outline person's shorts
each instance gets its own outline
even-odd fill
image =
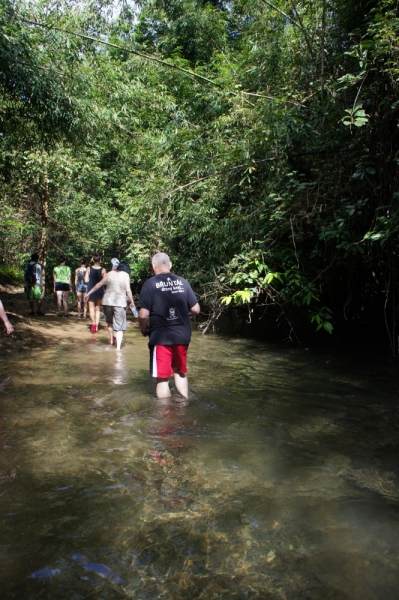
[[[80,285],[76,286],[76,292],[79,293],[86,293],[88,289],[88,286],[84,284],[78,284]]]
[[[188,345],[149,345],[150,353],[150,373],[152,377],[161,378],[169,378],[175,371],[183,374],[187,372],[187,359]]]
[[[55,284],[55,288],[56,292],[61,291],[63,292],[70,291],[70,285],[67,283],[56,282]]]
[[[35,285],[33,286],[28,286],[27,289],[27,295],[28,299],[35,300],[42,300],[43,296],[42,294],[42,290],[40,285]]]
[[[114,331],[126,331],[127,327],[126,315],[126,311],[125,307],[103,305],[104,314],[106,319],[107,325],[112,323]]]

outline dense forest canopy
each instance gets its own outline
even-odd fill
[[[108,259],[114,254],[132,263],[132,279],[139,284],[148,274],[148,259],[156,249],[170,253],[177,270],[188,278],[214,316],[236,304],[244,304],[256,316],[266,310],[295,330],[308,323],[329,332],[342,320],[380,321],[386,328],[394,354],[398,306],[397,256],[399,215],[398,146],[399,86],[398,3],[387,0],[235,0],[145,0],[136,3],[111,0],[54,1],[0,0],[0,145],[1,214],[0,259],[4,265],[22,265],[29,253],[39,248],[43,264],[52,265],[61,251],[72,264],[98,250]]]

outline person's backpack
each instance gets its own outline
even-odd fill
[[[37,280],[36,277],[36,263],[31,263],[27,265],[26,278],[26,282],[30,285],[36,285]]]

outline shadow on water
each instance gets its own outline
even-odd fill
[[[131,598],[179,600],[225,598],[367,600],[396,600],[398,585],[398,476],[397,381],[381,366],[341,362],[332,356],[282,348],[230,337],[195,335],[190,351],[190,400],[156,401],[147,372],[147,345],[136,331],[130,331],[122,354],[105,345],[105,340],[31,353],[0,366],[0,511],[2,526],[0,575],[4,597],[29,599]]]

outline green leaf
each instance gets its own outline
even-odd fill
[[[237,303],[245,303],[249,302],[251,298],[251,294],[249,290],[242,290],[234,293],[234,301]]]

